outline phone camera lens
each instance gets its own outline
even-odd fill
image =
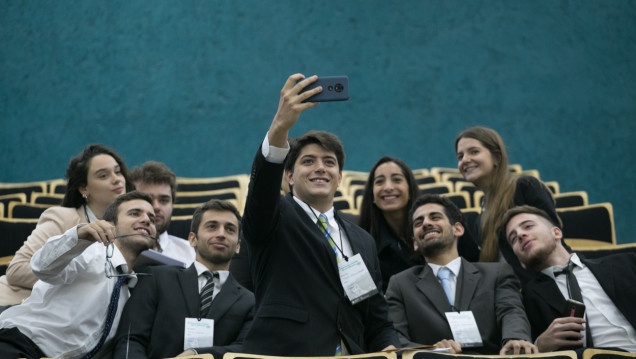
[[[335,91],[338,92],[342,92],[344,90],[344,86],[341,84],[339,83],[335,85]]]
[[[328,87],[328,91],[333,91],[333,86],[329,85]]]

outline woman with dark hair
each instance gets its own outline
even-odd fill
[[[30,265],[31,258],[36,251],[40,249],[49,238],[62,234],[69,229],[80,223],[88,223],[101,219],[107,206],[119,195],[135,189],[129,178],[128,170],[123,160],[115,151],[99,144],[88,145],[80,154],[71,159],[66,171],[67,186],[61,207],[50,207],[40,216],[37,226],[21,248],[17,251],[7,269],[6,276],[0,277],[0,305],[18,304],[30,295],[31,290],[37,278],[32,272]]]
[[[522,282],[527,281],[531,273],[523,269],[505,238],[499,238],[497,231],[503,214],[510,208],[521,205],[528,205],[542,209],[557,223],[561,222],[556,212],[554,200],[550,191],[540,180],[530,176],[521,176],[511,173],[508,168],[508,159],[504,143],[498,133],[492,129],[484,127],[475,127],[462,131],[455,140],[455,147],[458,163],[458,168],[464,178],[483,191],[485,195],[482,205],[482,212],[480,220],[481,237],[481,250],[479,260],[483,262],[496,262],[502,258],[512,266]]]
[[[419,190],[412,171],[402,160],[388,156],[384,156],[377,161],[370,172],[366,183],[360,210],[359,226],[369,232],[375,240],[383,279],[383,290],[385,291],[391,276],[423,261],[418,253],[414,251],[411,230],[409,226],[408,212],[413,202],[419,195]]]

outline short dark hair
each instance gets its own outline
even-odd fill
[[[150,184],[168,184],[171,189],[172,200],[174,203],[176,196],[177,185],[176,180],[176,175],[163,163],[155,161],[148,161],[139,166],[134,168],[130,174],[132,182],[135,183],[140,182]]]
[[[498,229],[499,236],[503,238],[507,238],[506,233],[506,228],[511,219],[516,216],[520,214],[531,214],[536,215],[545,219],[551,224],[556,227],[561,227],[561,225],[554,220],[548,213],[541,209],[532,206],[526,205],[517,206],[510,209],[505,212],[502,218],[501,223]]]
[[[329,132],[312,130],[296,138],[289,139],[290,150],[285,161],[285,171],[293,171],[295,163],[303,148],[310,144],[316,144],[328,151],[334,152],[335,155],[338,162],[339,171],[342,171],[344,167],[345,155],[343,146],[339,138],[335,135]]]
[[[212,199],[202,205],[196,209],[193,215],[191,225],[191,232],[197,234],[198,229],[201,222],[204,213],[209,210],[224,211],[232,212],[236,216],[238,224],[239,234],[239,238],[241,233],[241,216],[239,212],[235,206],[231,202],[223,200],[216,199]]]
[[[134,186],[132,182],[127,168],[122,158],[113,150],[100,144],[92,144],[87,146],[77,155],[71,159],[67,167],[65,175],[67,179],[67,185],[62,204],[63,207],[68,207],[75,208],[79,207],[86,202],[79,191],[79,188],[87,185],[87,180],[90,163],[93,157],[102,154],[110,155],[118,164],[125,181],[126,192],[134,190]]]
[[[409,226],[411,229],[411,236],[413,236],[413,216],[416,210],[420,207],[427,204],[432,203],[441,205],[444,209],[444,213],[448,218],[452,226],[453,225],[458,222],[462,224],[465,227],[464,217],[462,213],[456,205],[449,199],[445,197],[434,194],[424,194],[416,199],[413,204],[410,210],[408,215],[409,219]]]
[[[128,201],[139,199],[147,201],[152,207],[152,197],[148,194],[139,191],[133,190],[117,197],[106,209],[103,216],[103,220],[107,221],[112,222],[116,225],[117,223],[118,211],[121,204]]]

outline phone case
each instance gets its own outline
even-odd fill
[[[577,317],[581,318],[584,316],[585,310],[585,304],[582,303],[571,299],[568,299],[565,304],[565,306],[563,312],[563,316],[566,317]]]
[[[348,76],[331,76],[329,77],[320,77],[313,83],[304,88],[301,93],[322,85],[323,91],[303,101],[304,102],[318,102],[341,101],[345,101],[349,99]]]

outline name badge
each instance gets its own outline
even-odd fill
[[[352,304],[355,304],[370,297],[378,292],[377,288],[366,266],[359,253],[346,260],[342,260],[342,258],[338,264],[340,277],[345,292]]]
[[[209,319],[185,318],[184,343],[184,351],[192,348],[211,347],[213,346],[214,326],[214,319]]]
[[[463,347],[478,347],[483,346],[482,339],[474,317],[472,311],[466,311],[462,312],[446,312],[445,314],[449,323],[453,335],[453,339],[457,342],[461,342]]]

